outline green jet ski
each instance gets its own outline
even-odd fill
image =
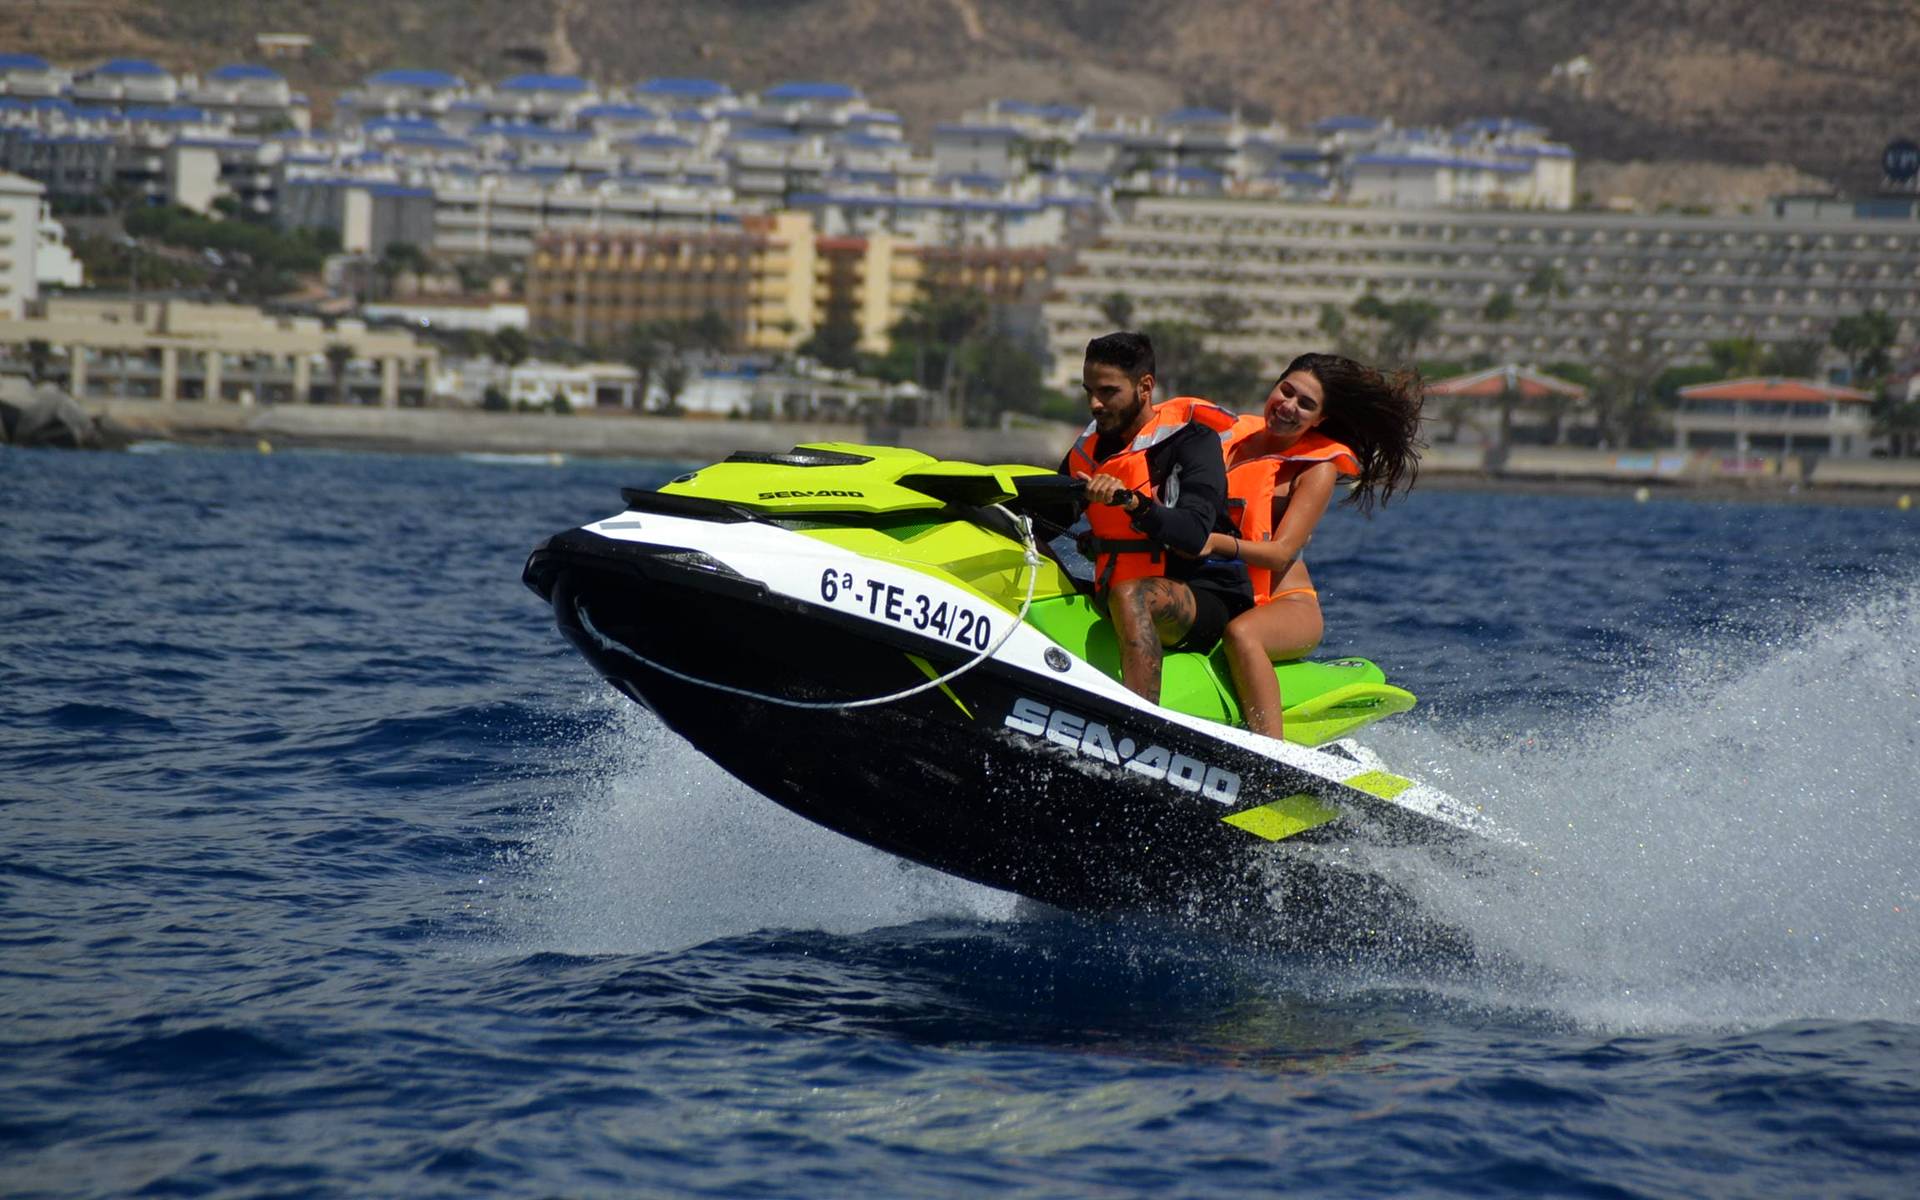
[[[603,676],[743,782],[803,817],[897,856],[1053,905],[1081,911],[1138,910],[1266,919],[1276,910],[1340,909],[1353,924],[1374,920],[1346,897],[1333,904],[1300,864],[1331,859],[1353,844],[1433,843],[1484,837],[1492,830],[1474,809],[1388,769],[1347,735],[1415,703],[1371,662],[1355,658],[1279,665],[1287,741],[1245,731],[1223,655],[1169,654],[1158,706],[1121,687],[1115,634],[1064,552],[1047,543],[1076,513],[1078,484],[1037,468],[941,461],[911,450],[830,442],[779,453],[743,452],[651,491],[625,489],[626,511],[544,541],[525,564],[524,582],[552,605],[561,631]]]

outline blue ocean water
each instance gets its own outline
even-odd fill
[[[676,468],[644,463],[523,464],[365,455],[189,451],[111,456],[0,451],[0,1196],[1245,1195],[1913,1196],[1920,1159],[1920,512],[1418,491],[1371,521],[1337,513],[1310,555],[1329,611],[1329,651],[1373,656],[1424,703],[1366,738],[1392,764],[1480,805],[1527,845],[1521,858],[1467,874],[1403,850],[1374,864],[1490,952],[1487,969],[1293,961],[1156,927],[1047,914],[838,839],[753,796],[594,679],[517,576],[537,538],[617,510],[619,485],[658,482]]]

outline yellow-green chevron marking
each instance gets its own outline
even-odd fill
[[[931,681],[939,678],[939,674],[931,664],[922,657],[912,654],[906,654],[910,661],[914,663]],[[939,690],[950,698],[970,720],[975,718],[967,707],[953,691],[944,682],[939,685]]]
[[[1391,800],[1414,785],[1411,780],[1383,771],[1375,770],[1355,776],[1344,781],[1346,785],[1379,798]]]
[[[1269,841],[1277,841],[1327,823],[1339,815],[1338,810],[1325,805],[1309,794],[1301,793],[1270,802],[1263,805],[1226,816],[1223,821]]]

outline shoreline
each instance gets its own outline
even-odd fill
[[[807,442],[848,442],[916,448],[937,458],[1053,467],[1079,430],[1071,425],[1037,422],[1008,429],[956,429],[803,422],[711,420],[620,414],[493,413],[462,409],[397,409],[321,406],[249,407],[226,403],[107,400],[86,404],[87,411],[128,441],[152,440],[204,446],[330,449],[441,455],[496,454],[523,457],[604,458],[713,462],[737,450],[779,452]],[[1441,444],[1428,450],[1418,485],[1439,489],[1542,495],[1686,499],[1751,503],[1815,503],[1865,507],[1920,503],[1920,460],[1717,459],[1708,455],[1665,452],[1515,448],[1505,469],[1488,469],[1480,447]],[[1730,464],[1738,473],[1712,473]]]

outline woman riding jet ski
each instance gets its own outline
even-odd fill
[[[1324,899],[1326,876],[1298,852],[1276,873],[1274,845],[1337,849],[1357,843],[1430,843],[1488,832],[1479,815],[1432,788],[1391,773],[1363,749],[1334,739],[1414,703],[1365,659],[1280,665],[1287,741],[1247,732],[1222,654],[1168,653],[1158,705],[1123,687],[1113,627],[1036,530],[1070,524],[1084,484],[1030,467],[946,462],[906,449],[833,443],[801,446],[788,453],[743,452],[651,491],[625,490],[625,512],[549,539],[531,553],[523,580],[553,606],[560,629],[602,675],[750,787],[815,822],[905,859],[1067,909],[1169,911],[1271,927],[1277,898],[1289,933],[1346,921],[1364,936],[1378,916],[1348,897]]]

